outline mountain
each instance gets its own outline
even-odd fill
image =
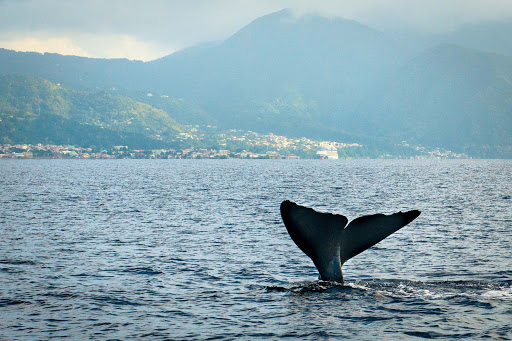
[[[163,110],[180,124],[191,125],[201,124],[202,125],[215,125],[219,122],[213,117],[201,107],[183,98],[179,98],[170,96],[155,92],[151,93],[146,91],[129,90],[121,89],[112,89],[107,92],[128,97],[138,102],[147,104],[155,108]]]
[[[327,127],[346,113],[346,108],[359,99],[381,77],[390,73],[405,60],[405,48],[397,42],[380,32],[353,21],[341,19],[333,19],[310,15],[295,17],[287,9],[257,19],[223,42],[192,57],[178,60],[171,57],[147,63],[147,67],[154,76],[151,86],[179,97],[187,98],[205,108],[223,124],[234,124],[241,127],[261,130],[270,128],[276,132],[296,135],[304,134],[303,126],[319,126]]]
[[[454,44],[487,52],[505,55],[512,56],[512,46],[511,42],[512,32],[512,20],[508,20],[492,21],[488,21],[464,25],[451,32],[435,35],[432,39],[434,43],[438,44],[443,43]]]
[[[53,54],[21,53],[0,49],[0,74],[15,72],[45,78],[78,94],[82,91],[116,97],[120,95],[161,110],[181,124],[205,124],[299,137],[361,143],[365,145],[390,147],[404,140],[434,147],[446,148],[480,157],[509,157],[511,145],[510,118],[510,64],[507,22],[484,23],[466,26],[448,34],[427,37],[390,35],[350,20],[312,15],[296,16],[287,9],[258,18],[224,41],[205,44],[187,49],[150,62],[131,61],[124,59],[94,59]]]
[[[143,71],[142,67],[144,63],[140,61],[132,61],[125,59],[102,59],[72,56],[66,56],[53,53],[19,52],[4,49],[0,49],[0,74],[25,74],[46,79],[52,82],[61,84],[66,87],[76,89],[108,89],[114,87],[130,88],[142,81],[142,77],[146,77]]]
[[[387,75],[404,61],[404,46],[380,32],[350,20],[332,19],[311,15],[295,18],[290,11],[284,10],[257,19],[225,41],[190,49],[147,63],[124,60],[110,60],[63,56],[53,54],[19,53],[4,50],[0,51],[0,73],[19,72],[41,77],[74,89],[93,88],[108,89],[112,88],[160,93],[173,98],[181,98],[200,108],[226,129],[231,126],[249,129],[295,135],[321,135],[332,131],[331,135],[350,138],[345,130],[332,128],[348,110],[381,75]]]
[[[166,112],[128,98],[102,91],[87,91],[69,90],[58,85],[42,79],[23,75],[1,75],[0,80],[0,135],[3,143],[39,143],[44,141],[59,144],[97,145],[101,143],[105,146],[116,144],[129,144],[133,147],[142,146],[161,146],[169,143],[181,128]]]
[[[512,57],[498,55],[452,45],[441,45],[426,51],[418,57],[413,59],[402,68],[357,110],[365,116],[359,121],[361,129],[372,131],[378,136],[392,136],[397,140],[404,140],[429,146],[443,146],[457,152],[464,152],[481,157],[512,157]]]

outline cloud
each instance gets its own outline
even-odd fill
[[[493,20],[503,20],[512,18],[512,1],[508,0],[411,0],[369,0],[347,1],[325,1],[292,0],[284,1],[301,13],[314,12],[328,16],[337,16],[362,22],[367,25],[385,30],[402,30],[428,32],[444,32],[452,30],[464,24]]]
[[[72,55],[97,58],[124,58],[147,61],[173,53],[176,49],[153,42],[140,40],[132,36],[126,35],[102,34],[104,35],[88,34],[74,34],[70,36],[62,36],[57,33],[47,32],[41,32],[35,35],[31,34],[27,36],[16,34],[12,35],[0,40],[0,47],[17,51],[41,52],[39,53],[50,52],[68,55]]]
[[[512,18],[512,0],[343,0],[187,0],[87,0],[0,0],[0,47],[17,46],[40,50],[47,43],[47,49],[64,53],[78,51],[85,55],[104,57],[121,56],[133,59],[152,59],[172,51],[207,41],[225,39],[257,17],[286,8],[293,8],[299,13],[314,12],[329,16],[338,16],[359,21],[364,24],[383,30],[437,32],[451,30],[462,24],[487,20],[496,20]],[[16,35],[16,40],[7,38]]]
[[[145,60],[157,58],[177,50],[207,41],[224,39],[257,17],[279,9],[275,6],[268,7],[259,5],[254,1],[242,1],[220,0],[215,1],[197,0],[186,1],[166,0],[143,1],[139,0],[90,0],[86,1],[70,0],[0,0],[0,47],[22,50],[49,51],[63,53],[73,50],[82,50],[80,55],[103,57],[122,57]],[[44,48],[44,42],[48,43],[48,48]]]
[[[451,31],[465,24],[493,20],[502,20],[512,18],[512,2],[508,0],[427,0],[429,1],[414,0],[375,1],[363,0],[363,4],[367,5],[363,12],[358,13],[358,18],[384,30],[406,31],[419,31],[429,33],[437,33]]]
[[[138,0],[90,0],[86,1],[68,0],[8,0],[0,4],[0,31],[32,32],[37,31],[56,31],[72,33],[76,32],[98,34],[129,35],[141,40],[156,40],[164,42],[170,42],[174,45],[188,45],[208,40],[216,40],[240,28],[256,17],[263,15],[281,7],[277,6],[260,6],[256,1],[235,1],[219,0],[215,1],[193,0],[189,1],[163,0],[142,1]]]
[[[78,46],[74,45],[70,39],[64,38],[43,38],[41,39],[29,37],[23,37],[25,38],[6,40],[0,40],[0,46],[4,48],[19,51],[42,52],[53,52],[68,55],[73,55],[89,57],[91,56],[84,50]]]

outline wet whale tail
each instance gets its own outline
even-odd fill
[[[341,267],[346,261],[371,247],[414,220],[422,213],[417,210],[396,213],[389,215],[379,214],[364,216],[355,219],[348,224],[348,219],[342,215],[318,212],[311,208],[301,206],[287,200],[282,203],[280,208],[283,221],[292,239],[301,250],[312,259],[320,274],[321,280],[343,282],[343,277]]]

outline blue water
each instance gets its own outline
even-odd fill
[[[285,160],[0,160],[0,339],[16,340],[65,339],[279,339],[364,339],[471,338],[512,339],[512,162],[499,160],[423,161],[340,160],[336,161]],[[299,250],[288,235],[279,215],[279,204],[285,198],[321,211],[340,213],[351,219],[361,215],[419,209],[423,214],[406,227],[344,265],[345,286],[321,282],[311,260]]]

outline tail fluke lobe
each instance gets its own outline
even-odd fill
[[[312,259],[319,272],[322,280],[342,281],[341,273],[340,252],[341,238],[348,220],[345,216],[318,212],[310,208],[298,205],[289,201],[284,201],[281,205],[281,214],[285,225],[292,239],[301,250]]]
[[[348,260],[371,247],[408,224],[420,215],[420,211],[414,210],[403,213],[401,212],[389,215],[379,214],[359,217],[355,219],[345,228],[344,235],[340,252],[340,257],[342,264]]]

